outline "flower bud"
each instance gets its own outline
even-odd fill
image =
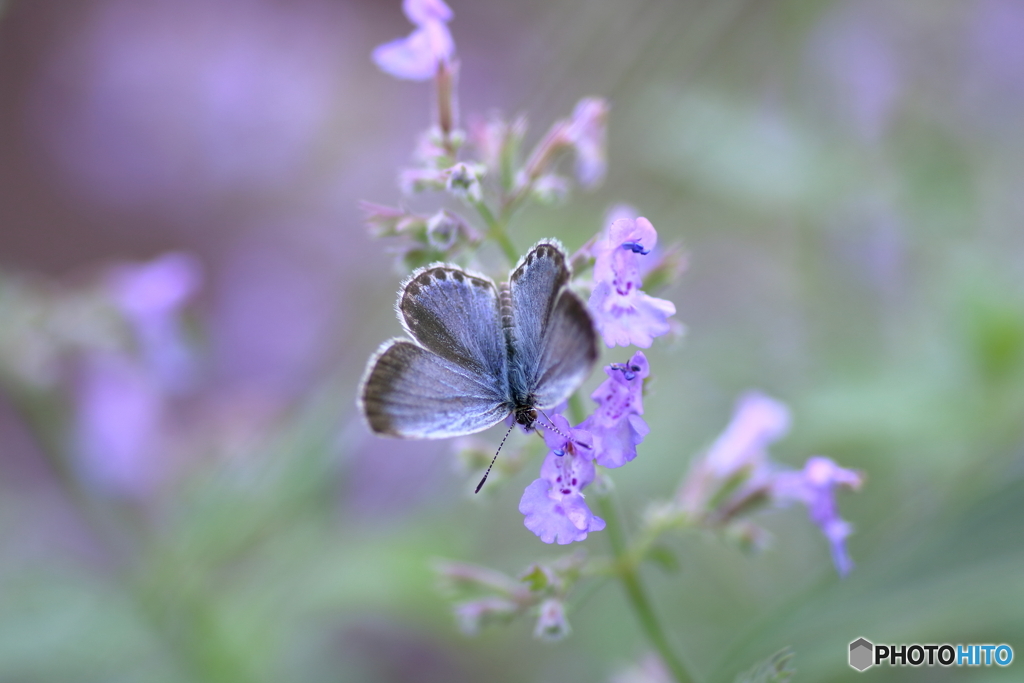
[[[479,164],[459,162],[446,171],[446,189],[454,196],[470,203],[479,203],[482,199],[482,187],[480,181],[485,172],[485,168]]]
[[[566,617],[564,604],[561,600],[550,598],[541,603],[539,607],[539,616],[533,634],[535,638],[548,641],[556,641],[566,638],[572,631]]]
[[[518,606],[512,601],[497,597],[487,597],[454,605],[453,609],[459,628],[465,635],[476,635],[484,626],[494,623],[505,623],[511,620],[518,612]]]
[[[426,229],[428,243],[433,247],[441,251],[446,251],[456,244],[462,230],[462,222],[457,216],[442,209],[428,220]]]

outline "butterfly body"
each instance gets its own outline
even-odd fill
[[[442,438],[473,433],[497,424],[512,414],[516,422],[530,429],[537,419],[538,411],[553,408],[565,401],[587,376],[597,357],[597,340],[591,318],[582,301],[567,287],[571,275],[564,250],[556,241],[541,241],[524,257],[510,275],[509,282],[498,287],[488,278],[449,264],[435,264],[414,272],[401,289],[396,309],[410,339],[391,339],[369,361],[359,394],[359,406],[371,429],[378,434],[410,438]]]

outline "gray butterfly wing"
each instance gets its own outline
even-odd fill
[[[437,264],[414,272],[405,285],[398,304],[400,318],[409,334],[426,349],[457,365],[486,377],[503,397],[507,395],[507,348],[501,322],[498,294],[492,281],[487,278],[470,274],[456,267]]]
[[[378,434],[410,438],[436,439],[471,434],[496,424],[510,413],[502,396],[475,372],[406,340],[388,341],[369,364],[360,394],[360,406],[371,429]]]
[[[403,340],[388,341],[369,363],[360,393],[361,408],[372,430],[377,433],[408,438],[444,438],[477,432],[504,419],[512,409],[508,394],[506,343],[500,320],[497,292],[491,280],[469,274],[455,267],[437,264],[415,272],[405,283],[398,302],[398,311],[404,327],[418,344]]]
[[[532,404],[540,408],[554,407],[568,399],[589,374],[598,356],[597,339],[591,318],[584,304],[567,286],[571,276],[565,252],[557,242],[542,242],[534,247],[511,275],[505,314],[510,346],[512,350],[509,371],[510,389],[515,398],[532,397]]]

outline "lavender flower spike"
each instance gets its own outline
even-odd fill
[[[720,481],[729,478],[745,467],[756,470],[767,462],[767,446],[787,434],[790,424],[790,413],[786,405],[766,395],[752,391],[745,394],[737,401],[733,416],[728,426],[710,447],[705,459],[708,468]]]
[[[625,218],[614,221],[591,249],[595,257],[594,272],[595,287],[588,303],[599,332],[609,347],[633,345],[649,349],[654,338],[670,331],[668,317],[675,314],[676,309],[672,302],[652,297],[641,291],[640,260],[653,249],[657,241],[657,233],[648,219],[641,217],[634,220]]]
[[[410,35],[378,46],[372,53],[373,60],[383,71],[398,78],[413,80],[428,80],[434,77],[440,63],[450,62],[456,47],[447,26],[453,15],[451,9],[441,0],[404,0],[403,9],[406,15],[417,27]]]
[[[852,531],[852,526],[840,518],[834,496],[836,486],[845,486],[856,491],[863,484],[863,476],[858,472],[840,467],[830,459],[822,456],[816,456],[809,459],[802,470],[777,473],[771,485],[771,494],[774,500],[780,503],[795,501],[806,504],[811,520],[820,527],[829,542],[834,563],[839,574],[845,577],[853,567],[845,546],[845,539]]]
[[[586,539],[589,532],[605,529],[605,522],[590,511],[581,492],[595,477],[595,467],[591,455],[593,439],[589,433],[581,429],[572,429],[566,419],[560,415],[552,418],[554,426],[569,439],[548,428],[543,434],[550,451],[542,464],[540,478],[531,483],[525,490],[518,509],[525,515],[524,525],[544,542],[564,545]]]
[[[580,428],[590,431],[594,442],[594,457],[599,465],[610,468],[620,467],[637,456],[636,447],[651,430],[642,417],[643,411],[642,397],[643,381],[649,374],[649,364],[643,353],[637,351],[627,364],[613,364],[604,368],[608,378],[590,396],[599,406],[596,411],[581,424]]]

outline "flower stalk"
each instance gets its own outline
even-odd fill
[[[693,683],[694,680],[680,658],[675,654],[644,587],[639,574],[639,557],[630,551],[618,516],[611,492],[598,496],[597,505],[606,522],[606,530],[614,560],[613,570],[622,584],[629,603],[645,635],[650,643],[678,683]]]

